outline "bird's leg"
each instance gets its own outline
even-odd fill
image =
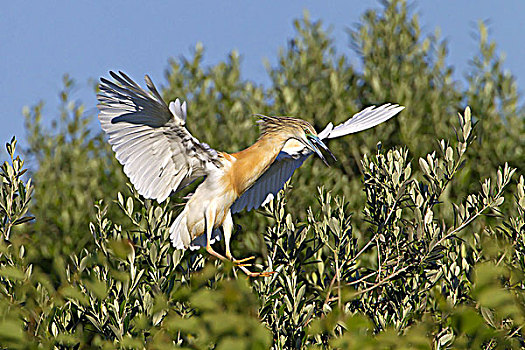
[[[222,227],[223,227],[223,231],[225,242],[225,253],[227,258],[233,261],[234,259],[231,253],[230,247],[231,235],[233,226],[233,222],[230,209],[229,211],[228,209],[228,213],[227,213],[224,221]]]
[[[225,240],[225,244],[226,256],[230,260],[249,277],[267,277],[276,272],[253,272],[246,268],[246,266],[250,266],[250,264],[242,264],[245,262],[251,260],[255,258],[254,256],[242,259],[235,259],[231,253],[230,247],[230,243],[233,226],[233,221],[231,215],[231,211],[228,211],[227,215],[224,221],[222,226]]]
[[[229,260],[227,258],[218,253],[213,249],[209,243],[208,243],[206,247],[206,251],[213,256],[214,256],[219,259],[223,261]]]
[[[255,259],[255,257],[253,256],[247,258],[241,259],[235,259],[231,253],[230,246],[231,236],[233,228],[233,222],[230,209],[228,212],[226,216],[222,226],[223,228],[224,237],[225,241],[225,249],[226,257],[232,261],[235,265],[238,265],[250,260]]]
[[[214,216],[214,211],[209,208],[205,212],[204,216],[205,222],[206,242],[206,251],[211,255],[223,261],[227,260],[228,259],[218,253],[212,248],[211,243],[211,239],[213,230]]]

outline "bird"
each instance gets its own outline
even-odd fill
[[[246,262],[254,257],[236,260],[229,249],[233,227],[232,214],[259,208],[269,203],[309,156],[315,154],[328,166],[324,152],[335,160],[334,156],[323,141],[369,129],[397,115],[405,107],[389,103],[376,107],[371,105],[336,127],[330,122],[319,134],[308,121],[293,117],[257,115],[260,128],[260,136],[254,144],[245,149],[235,153],[217,151],[194,137],[186,127],[187,117],[187,103],[178,99],[167,104],[161,96],[149,76],[145,76],[147,91],[121,71],[117,73],[110,71],[111,80],[101,77],[97,98],[98,118],[118,161],[122,164],[123,170],[141,196],[161,202],[198,179],[204,178],[191,195],[169,229],[171,243],[176,250],[197,249],[204,247],[209,254],[223,261],[230,260],[249,276],[268,276],[268,272],[253,272],[248,269]],[[211,245],[224,237],[225,256],[215,251]]]

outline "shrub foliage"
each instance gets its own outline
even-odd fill
[[[447,44],[436,35],[422,34],[417,19],[402,1],[392,1],[365,13],[357,26],[349,32],[353,54],[337,54],[332,38],[321,22],[312,22],[308,16],[294,22],[297,34],[279,54],[277,66],[267,68],[271,82],[267,87],[241,78],[239,55],[234,52],[224,61],[208,68],[202,65],[204,49],[198,44],[192,57],[169,61],[165,99],[183,98],[190,102],[190,129],[195,136],[220,150],[233,151],[246,147],[258,137],[251,113],[296,115],[312,122],[319,130],[329,122],[339,123],[364,106],[392,101],[407,106],[400,116],[371,130],[338,140],[329,145],[340,161],[329,168],[312,158],[266,208],[238,216],[232,246],[237,257],[255,255],[258,269],[276,272],[269,277],[249,279],[233,266],[212,259],[203,251],[181,253],[170,246],[168,228],[181,208],[182,199],[176,196],[161,204],[140,197],[128,183],[105,140],[79,102],[69,101],[73,81],[65,76],[61,110],[50,129],[43,126],[42,103],[26,111],[26,125],[29,146],[24,152],[31,165],[28,173],[16,151],[16,139],[6,145],[9,158],[1,167],[0,226],[0,346],[4,348],[98,348],[155,349],[179,347],[191,349],[414,348],[428,349],[525,348],[525,179],[525,120],[514,78],[502,70],[502,62],[481,23],[478,48],[464,82],[455,81],[452,68],[445,63]],[[350,64],[350,55],[361,57],[360,70]]]

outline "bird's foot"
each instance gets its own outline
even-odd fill
[[[232,257],[231,259],[234,264],[237,265],[243,264],[248,261],[255,259],[255,256],[251,256],[246,258],[240,259],[236,259]],[[249,265],[251,265],[250,263]]]
[[[269,277],[273,274],[277,272],[274,271],[254,272],[253,272],[249,270],[243,265],[238,265],[238,266],[247,276],[252,277]]]
[[[249,277],[269,277],[276,273],[275,271],[263,271],[265,272],[255,273],[253,273],[255,274]]]
[[[245,262],[256,259],[255,258],[255,256],[251,256],[246,258],[241,259],[237,259],[233,257],[229,251],[226,252],[226,257],[230,260],[231,260],[235,267],[237,267],[247,275],[247,276],[252,277],[268,277],[277,272],[272,271],[258,272],[253,272],[248,269],[247,267],[252,266],[252,264],[245,264]]]
[[[237,266],[243,265],[244,266],[251,266],[251,264],[243,264],[246,262],[255,259],[255,256],[251,256],[246,258],[241,259],[237,259],[233,257],[231,253],[228,250],[226,253],[226,257],[230,260],[231,260],[234,265]]]

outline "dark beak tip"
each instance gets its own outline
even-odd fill
[[[328,166],[332,166],[333,164],[333,163],[337,162],[337,161],[336,157],[332,154],[331,155],[334,161],[329,163],[327,159],[325,162],[325,164]]]
[[[336,162],[337,160],[335,156],[325,144],[317,137],[312,137],[310,138],[309,138],[312,142],[320,146],[320,148],[327,152]],[[313,147],[315,152],[323,161],[327,166],[331,166],[330,165],[327,160],[323,155],[318,147],[317,147],[312,144]]]

